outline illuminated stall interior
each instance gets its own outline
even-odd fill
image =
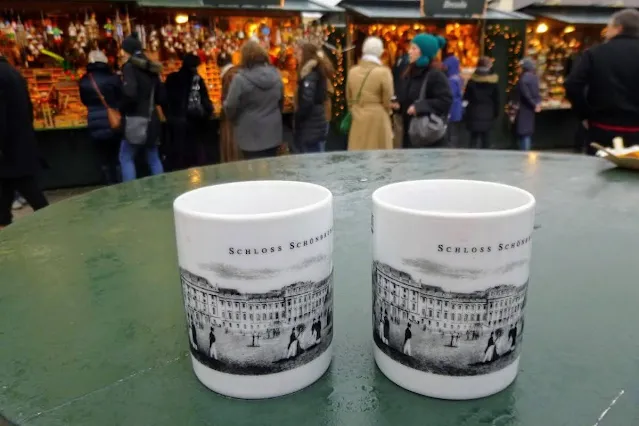
[[[534,58],[537,66],[537,73],[540,79],[540,87],[542,98],[542,108],[546,110],[553,109],[568,109],[572,107],[565,97],[564,82],[569,73],[576,58],[586,49],[602,41],[606,24],[610,16],[616,10],[609,8],[604,9],[600,8],[554,8],[527,8],[524,12],[537,16],[536,20],[530,23],[527,28],[527,43],[526,55]]]
[[[28,81],[34,107],[36,129],[86,127],[86,110],[79,99],[78,80],[84,73],[89,51],[97,47],[105,50],[111,64],[117,69],[119,64],[118,53],[122,39],[132,32],[137,32],[149,57],[163,63],[162,78],[180,69],[182,56],[192,52],[201,58],[202,64],[200,71],[206,82],[217,113],[221,111],[221,83],[217,60],[220,54],[228,54],[237,65],[240,59],[239,49],[244,40],[256,37],[270,53],[271,61],[280,70],[285,88],[285,112],[291,111],[297,83],[294,44],[302,39],[322,44],[332,32],[326,25],[302,25],[301,11],[319,12],[333,10],[309,1],[288,1],[285,7],[221,9],[203,7],[202,1],[190,0],[171,3],[163,0],[141,0],[137,2],[31,2],[28,9],[16,3],[5,9],[0,7],[0,49],[21,71]],[[199,7],[187,7],[189,2]]]
[[[347,10],[348,14],[350,40],[354,48],[354,58],[361,56],[361,46],[366,37],[370,35],[380,36],[385,41],[386,51],[383,59],[388,66],[395,63],[399,54],[406,49],[411,39],[418,33],[426,32],[443,36],[448,40],[446,50],[461,59],[462,76],[466,80],[471,76],[481,55],[485,27],[488,22],[511,22],[530,18],[516,12],[505,12],[487,8],[484,13],[480,3],[479,13],[468,14],[463,11],[454,14],[423,16],[420,1],[397,1],[381,0],[377,2],[362,0],[345,0],[337,5]]]

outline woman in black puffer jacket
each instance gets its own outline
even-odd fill
[[[96,84],[107,105],[112,108],[117,108],[121,100],[122,86],[121,80],[111,69],[107,62],[107,57],[100,51],[92,51],[89,55],[89,61],[86,74],[79,80],[79,86],[81,101],[87,108],[88,112],[87,123],[90,136],[97,145],[100,157],[101,166],[105,185],[114,184],[119,181],[118,164],[119,166],[118,154],[122,135],[119,129],[115,130],[111,129],[106,109],[94,85]]]
[[[301,153],[324,152],[328,131],[327,107],[329,88],[334,72],[332,65],[329,60],[325,58],[321,49],[312,43],[302,42],[297,46],[296,53],[299,69],[298,87],[296,99],[295,122],[295,148]]]

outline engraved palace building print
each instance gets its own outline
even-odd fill
[[[279,290],[262,293],[246,293],[212,284],[204,278],[181,268],[180,274],[188,323],[192,354],[200,361],[214,369],[235,374],[269,374],[287,370],[311,361],[325,351],[332,341],[332,274],[319,282],[307,281],[293,283]]]
[[[461,376],[484,374],[501,369],[515,360],[519,353],[523,324],[523,311],[526,299],[527,282],[521,286],[509,285],[500,285],[472,293],[450,292],[437,286],[416,281],[411,275],[379,262],[373,262],[373,287],[374,339],[378,348],[398,362],[416,369],[439,374]]]

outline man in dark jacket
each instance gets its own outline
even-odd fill
[[[142,52],[142,45],[135,33],[123,41],[121,54],[124,61],[122,69],[123,77],[123,96],[120,108],[125,121],[127,117],[139,117],[150,118],[147,130],[146,145],[134,145],[123,139],[119,155],[121,166],[122,178],[124,182],[136,179],[135,158],[137,152],[141,149],[145,150],[147,163],[152,175],[162,174],[164,170],[160,159],[158,147],[161,131],[161,118],[157,106],[162,105],[164,98],[163,87],[159,75],[162,68],[161,64],[149,60]]]
[[[80,97],[82,102],[87,108],[88,112],[87,123],[89,132],[99,151],[102,171],[107,185],[118,183],[118,154],[122,137],[120,129],[112,129],[108,118],[107,109],[104,103],[111,108],[118,108],[121,99],[122,85],[120,78],[109,67],[106,55],[100,51],[92,51],[89,55],[89,61],[86,74],[79,80]]]
[[[618,136],[622,137],[627,146],[639,143],[639,59],[639,10],[627,9],[615,13],[611,18],[606,31],[607,42],[589,49],[585,52],[565,83],[566,94],[575,109],[588,128],[589,140],[607,146],[612,146],[612,139]]]
[[[12,221],[11,207],[17,190],[35,211],[49,205],[37,183],[36,176],[40,169],[40,159],[38,154],[36,138],[33,126],[33,109],[28,90],[27,83],[18,70],[9,64],[5,57],[0,54],[0,228],[9,225]]]
[[[198,73],[197,69],[200,64],[199,56],[188,54],[184,57],[181,69],[169,75],[165,83],[167,98],[167,117],[171,131],[171,149],[170,160],[174,170],[205,165],[207,161],[206,155],[210,121],[214,109],[207,90],[205,81]]]

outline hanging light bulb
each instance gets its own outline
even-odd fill
[[[536,29],[536,33],[540,34],[543,33],[547,32],[549,28],[547,24],[542,22],[542,23],[539,24]]]
[[[569,25],[565,27],[563,31],[566,34],[571,33],[577,30],[576,29],[574,26],[570,25]]]
[[[188,15],[184,14],[177,14],[175,18],[176,25],[177,24],[186,24],[189,20],[189,19]]]

